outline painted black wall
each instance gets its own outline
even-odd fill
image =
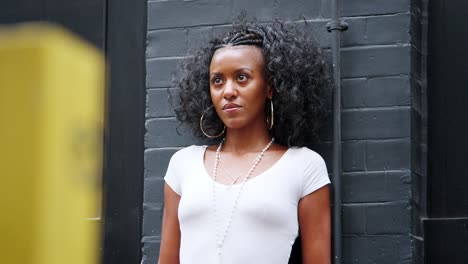
[[[412,194],[411,198],[412,216],[411,232],[413,249],[413,263],[424,263],[424,237],[422,223],[422,219],[427,216],[427,200],[426,196],[427,182],[428,146],[427,141],[428,119],[427,82],[427,56],[428,6],[428,0],[411,0],[411,59],[412,59],[410,80],[411,80],[411,168]]]
[[[108,12],[107,19],[107,53],[109,65],[109,90],[107,94],[108,108],[106,130],[106,150],[104,178],[105,188],[104,241],[103,264],[136,264],[141,262],[141,229],[142,217],[144,148],[145,73],[146,0],[113,0],[108,2],[107,7]]]
[[[428,61],[428,101],[429,105],[428,156],[427,209],[427,217],[423,222],[425,260],[427,264],[452,263],[468,263],[468,179],[466,172],[466,157],[468,157],[468,119],[466,108],[466,103],[468,99],[468,90],[465,86],[468,82],[467,66],[468,56],[466,49],[468,45],[468,36],[465,28],[460,26],[464,23],[468,14],[468,2],[461,0],[429,1]]]

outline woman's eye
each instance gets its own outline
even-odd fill
[[[244,74],[240,74],[238,77],[238,81],[241,81],[242,82],[247,80],[247,76]]]
[[[213,84],[221,84],[222,83],[222,79],[218,77],[216,77],[212,79]]]

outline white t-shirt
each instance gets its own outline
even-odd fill
[[[330,183],[326,165],[322,157],[317,153],[307,148],[289,148],[277,162],[267,170],[247,181],[239,199],[237,209],[234,213],[231,226],[226,236],[222,253],[222,264],[284,264],[288,263],[292,246],[298,235],[298,203],[301,198]],[[166,183],[181,197],[178,210],[178,214],[181,233],[180,264],[217,264],[216,231],[216,224],[213,211],[213,180],[205,169],[203,159],[206,146],[190,146],[175,153],[171,158],[165,178]],[[218,223],[220,235],[224,231],[236,197],[240,188],[240,184],[229,186],[215,182],[216,194]]]

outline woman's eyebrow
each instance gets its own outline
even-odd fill
[[[241,68],[236,69],[232,72],[237,73],[243,71],[255,72],[256,71],[252,69],[247,67],[243,67]],[[223,75],[223,73],[219,72],[214,72],[210,73],[210,76]]]
[[[235,71],[236,72],[237,72],[245,70],[252,72],[254,72],[254,70],[250,68],[246,67],[242,67],[244,68],[240,68]]]

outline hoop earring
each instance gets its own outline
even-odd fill
[[[270,120],[268,129],[271,130],[273,128],[274,122],[274,109],[272,99],[270,99]]]
[[[224,124],[223,130],[217,135],[215,135],[213,136],[206,133],[203,127],[203,121],[205,112],[212,108],[215,105],[212,105],[204,111],[203,111],[201,116],[199,126],[200,124],[200,129],[205,136],[209,138],[217,138],[224,134],[226,129],[226,127]]]

